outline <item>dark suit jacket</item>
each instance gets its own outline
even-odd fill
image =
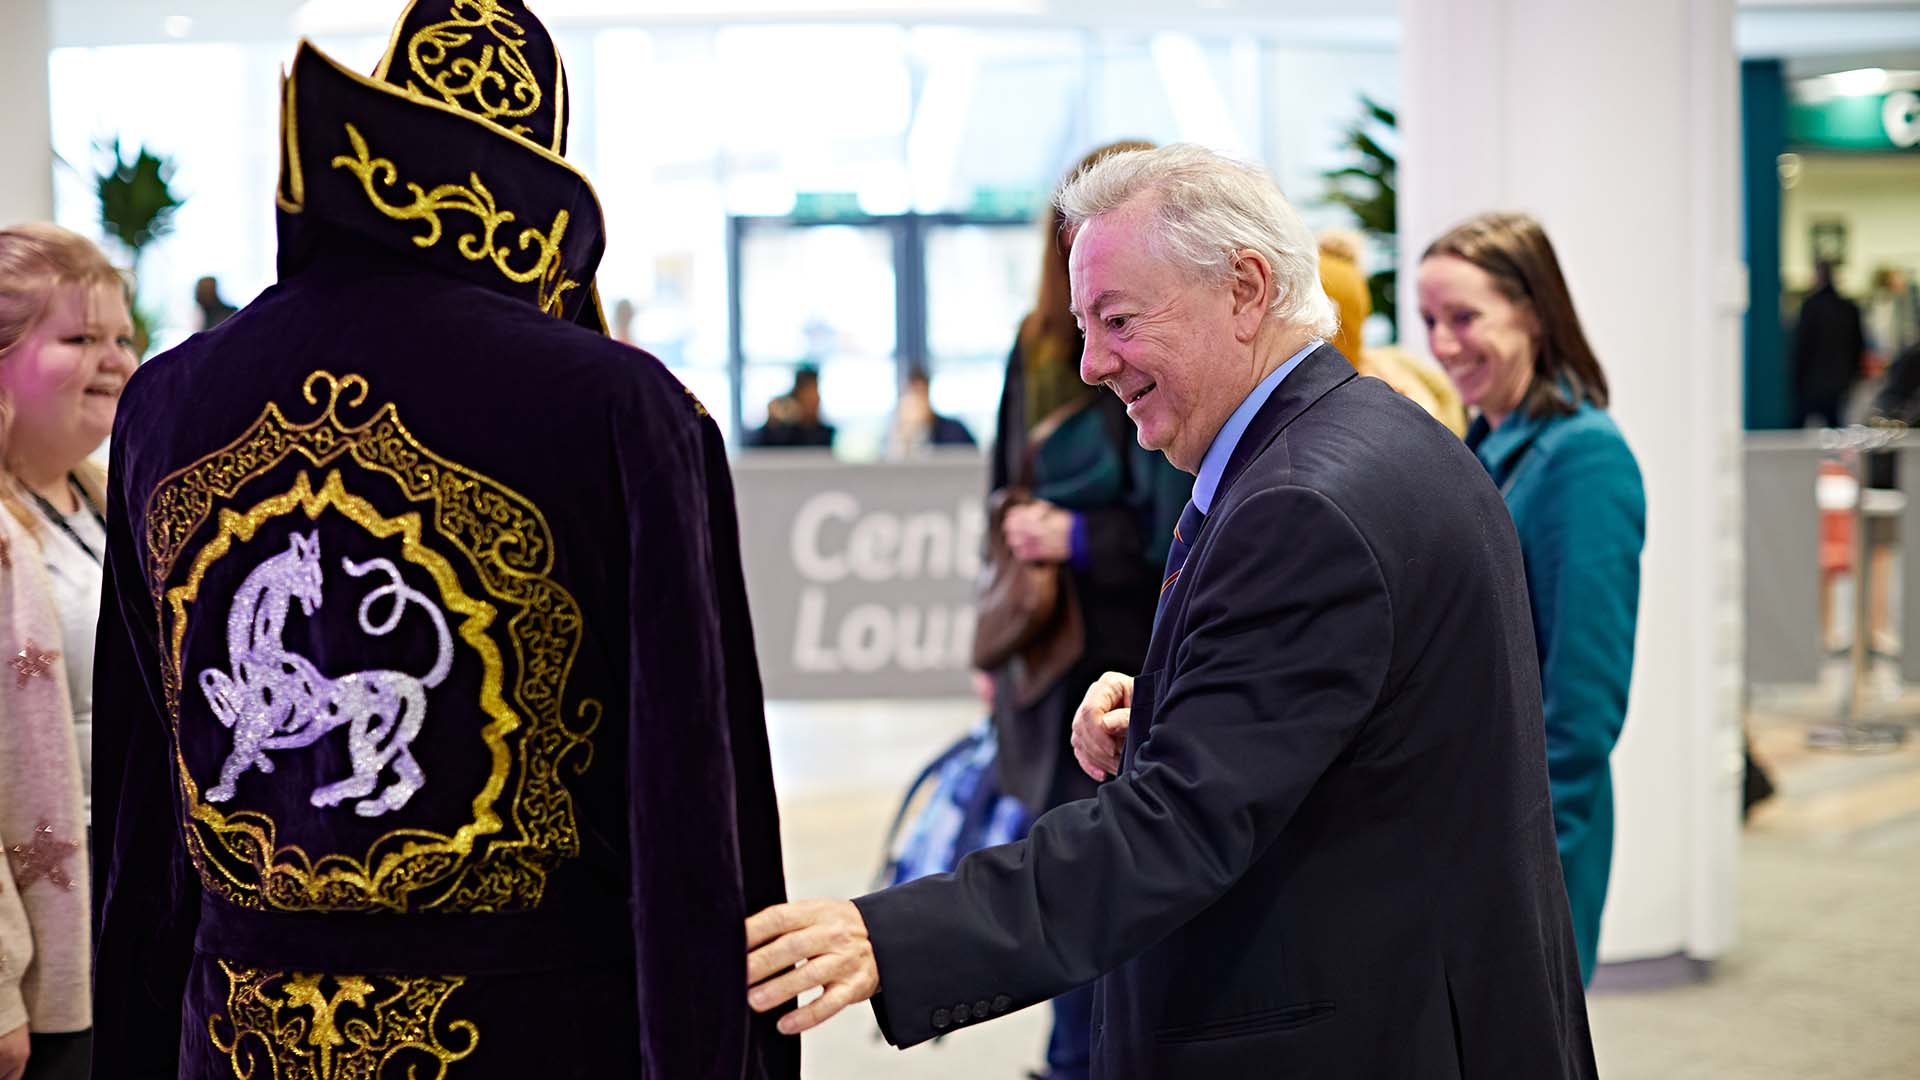
[[[727,462],[714,421],[655,358],[419,261],[343,239],[229,320],[142,367],[125,391],[112,444],[106,588],[97,655],[96,811],[103,920],[96,977],[96,1077],[308,1076],[320,1037],[338,1035],[333,1071],[382,1078],[435,1075],[436,1059],[452,1077],[778,1078],[798,1076],[798,1042],[746,1010],[739,967],[745,915],[784,898],[778,824]],[[319,791],[359,771],[361,737],[351,724],[286,717],[284,727],[332,726],[319,741],[273,743],[217,793],[239,742],[206,687],[238,680],[235,631],[317,670],[325,700],[357,715],[347,682],[419,688],[418,730],[402,736],[376,721],[366,744],[398,755],[374,768],[372,790],[321,806]],[[247,582],[298,588],[272,561],[305,550],[321,603],[255,603]],[[424,777],[402,806],[373,807],[409,760]],[[421,599],[401,599],[378,568],[361,578],[345,561],[385,561]]]
[[[903,1047],[1100,977],[1094,1036],[1096,1077],[1588,1077],[1595,1071],[1549,804],[1538,675],[1520,552],[1502,500],[1471,453],[1422,411],[1323,347],[1283,381],[1244,434],[1181,575],[1167,592],[1135,695],[1121,777],[1040,819],[1027,842],[978,852],[956,871],[859,899],[881,971],[876,1013],[888,1039]]]

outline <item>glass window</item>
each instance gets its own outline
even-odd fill
[[[932,403],[936,411],[962,420],[983,446],[993,438],[1006,360],[1019,324],[1032,306],[1037,289],[1043,239],[1038,225],[935,225],[928,227],[925,242],[928,363]]]
[[[853,461],[878,458],[897,394],[896,363],[899,329],[896,323],[896,228],[889,224],[796,225],[747,219],[741,222],[740,252],[741,422],[744,430],[765,423],[767,402],[791,390],[794,371],[803,364],[819,368],[822,420],[836,427],[835,451]]]
[[[799,24],[559,28],[576,97],[569,155],[594,180],[606,218],[607,249],[597,283],[615,329],[660,357],[715,412],[725,430],[756,426],[803,360],[821,365],[824,411],[848,457],[877,454],[894,404],[901,357],[925,361],[937,410],[963,419],[983,443],[990,437],[1004,358],[1033,293],[1040,239],[1033,226],[987,223],[1030,218],[1087,148],[1118,138],[1186,139],[1266,161],[1314,226],[1344,221],[1344,212],[1320,206],[1320,171],[1344,163],[1341,139],[1362,91],[1391,104],[1398,84],[1392,49],[1302,45],[1273,36],[987,26]],[[164,348],[199,328],[192,283],[204,273],[218,276],[227,300],[242,305],[275,279],[276,81],[295,44],[288,40],[60,48],[50,56],[58,221],[97,238],[96,145],[117,136],[128,150],[144,145],[175,160],[174,188],[186,198],[173,234],[151,245],[143,261],[141,297]],[[848,224],[755,232],[742,240],[742,367],[731,368],[729,216],[788,217],[823,205],[867,219],[917,214],[911,248],[894,226],[863,230]],[[317,44],[355,70],[370,71],[387,43],[385,30],[318,37]]]

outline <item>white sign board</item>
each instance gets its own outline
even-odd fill
[[[769,699],[956,697],[970,695],[968,673],[974,618],[972,599],[985,525],[986,459],[971,449],[898,464],[847,464],[819,451],[743,452],[732,463],[741,527],[743,560],[762,676]]]

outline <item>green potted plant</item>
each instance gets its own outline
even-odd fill
[[[132,310],[137,352],[146,354],[154,321],[139,302],[140,260],[145,247],[171,231],[175,213],[183,201],[172,192],[170,182],[175,168],[172,162],[141,147],[132,159],[124,158],[118,137],[100,149],[112,159],[95,178],[103,231],[126,247],[134,283]]]
[[[1345,147],[1355,154],[1356,163],[1321,174],[1327,182],[1326,200],[1350,210],[1362,232],[1390,252],[1384,266],[1369,276],[1368,283],[1374,312],[1386,316],[1389,328],[1389,340],[1397,340],[1396,252],[1396,157],[1386,146],[1394,136],[1397,124],[1395,112],[1362,95],[1363,114],[1346,132]]]

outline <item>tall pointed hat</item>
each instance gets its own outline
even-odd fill
[[[283,85],[280,183],[278,189],[279,273],[289,277],[328,246],[367,244],[406,254],[441,270],[526,301],[550,314],[605,332],[592,277],[604,250],[603,217],[591,184],[564,156],[569,106],[564,64],[549,33],[521,0],[412,0],[401,15],[373,77],[360,76],[304,40]]]

